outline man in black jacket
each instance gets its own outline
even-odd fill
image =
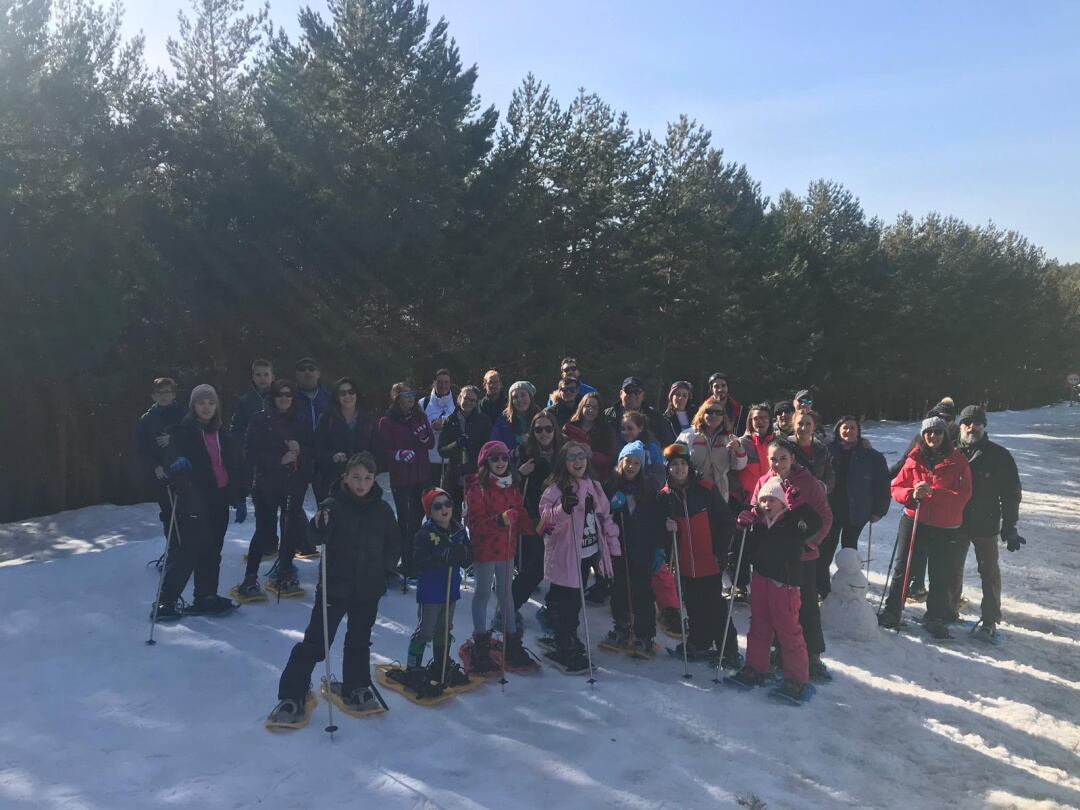
[[[176,384],[173,379],[166,377],[155,378],[152,384],[152,396],[154,403],[139,419],[136,429],[136,452],[144,479],[153,482],[160,510],[159,515],[167,538],[172,514],[171,502],[168,489],[169,481],[165,460],[166,448],[170,440],[168,431],[180,423],[187,411],[183,406],[176,402]]]
[[[976,638],[996,645],[1001,643],[1001,636],[996,627],[1001,617],[1001,578],[998,560],[998,536],[1011,552],[1017,551],[1027,541],[1016,532],[1022,491],[1016,464],[1010,452],[1002,446],[991,441],[986,434],[986,413],[980,406],[968,405],[960,413],[958,447],[968,460],[971,468],[973,493],[965,508],[960,532],[970,540],[975,549],[982,586],[981,619],[972,633]],[[960,581],[954,591],[959,596],[963,575],[963,565],[958,571]]]
[[[644,404],[644,386],[640,378],[632,376],[624,379],[619,391],[619,401],[605,410],[603,415],[613,430],[617,449],[621,449],[624,444],[621,431],[623,415],[629,411],[636,411],[641,413],[647,420],[654,439],[658,442],[661,429],[660,416],[652,406]]]
[[[251,378],[252,388],[235,401],[232,408],[229,432],[235,446],[241,448],[242,458],[242,474],[245,491],[251,491],[253,486],[254,470],[254,460],[247,457],[243,452],[247,430],[253,416],[263,410],[267,403],[275,377],[271,361],[260,358],[253,361],[251,367]],[[275,554],[279,545],[275,529],[268,529],[256,520],[255,532],[269,533],[260,546],[267,556]]]

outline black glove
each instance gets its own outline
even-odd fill
[[[457,440],[456,444],[461,451],[466,451],[468,448],[469,440],[467,434],[463,433]]]
[[[562,508],[565,513],[571,514],[579,502],[577,495],[572,490],[568,489],[563,492],[561,502]]]
[[[595,502],[593,497],[590,493],[586,498],[585,503],[585,508],[586,512],[590,512],[595,511]]]
[[[468,558],[468,548],[463,544],[454,544],[450,546],[448,555],[450,564],[460,566],[465,564]]]
[[[1026,539],[1019,535],[1014,527],[1007,529],[1003,529],[1001,536],[1003,542],[1006,543],[1008,552],[1013,552],[1018,551],[1022,545],[1026,544]]]

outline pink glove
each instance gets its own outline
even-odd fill
[[[405,463],[411,463],[416,457],[415,451],[409,450],[400,450],[395,455],[395,460]]]
[[[757,521],[758,517],[756,510],[748,509],[743,511],[737,516],[736,521],[737,526],[742,529],[746,529],[752,526]]]
[[[417,427],[414,431],[414,435],[418,438],[422,440],[426,438],[429,432],[429,427],[428,423],[424,422],[417,426]]]

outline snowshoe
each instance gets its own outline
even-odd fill
[[[267,596],[263,591],[256,576],[247,576],[242,582],[230,589],[230,594],[234,599],[243,604],[255,602],[267,601]]]
[[[825,665],[818,656],[811,656],[809,662],[809,675],[811,682],[818,684],[822,684],[831,682],[832,676]]]
[[[266,590],[280,598],[295,598],[304,596],[305,592],[299,583],[298,573],[294,565],[284,573],[279,570],[274,571],[267,579]]]
[[[472,681],[461,666],[451,658],[447,658],[446,662],[445,679],[443,675],[443,660],[441,655],[436,655],[426,668],[430,682],[441,682],[444,689],[460,689],[471,685]]]
[[[733,675],[723,677],[722,682],[726,685],[745,690],[750,690],[766,684],[766,676],[747,667],[744,667]]]
[[[505,664],[506,669],[515,671],[534,670],[538,668],[538,664],[523,646],[523,634],[519,628],[518,632],[509,636],[505,648],[500,654]]]
[[[196,598],[191,606],[184,609],[184,614],[189,616],[212,615],[221,615],[229,613],[238,608],[239,604],[235,603],[231,600],[215,594],[215,595]]]
[[[680,611],[676,608],[668,608],[663,610],[658,614],[657,621],[662,630],[670,637],[681,641],[685,635],[685,630]]]
[[[647,660],[651,660],[655,659],[657,653],[658,647],[652,638],[647,639],[636,639],[632,642],[628,651],[631,657]]]
[[[418,705],[432,705],[441,703],[454,697],[454,692],[444,689],[440,683],[431,681],[426,669],[419,668],[405,669],[396,664],[381,664],[376,666],[376,677],[380,684]]]
[[[150,615],[157,622],[170,622],[180,620],[184,615],[179,602],[175,601],[171,602],[163,601],[157,604],[156,619],[153,608]]]
[[[1000,646],[1004,640],[1003,635],[997,630],[995,625],[984,624],[981,620],[969,631],[969,635],[976,640],[995,646]]]
[[[284,699],[280,701],[267,718],[264,725],[269,729],[300,729],[307,725],[317,704],[317,700],[313,692],[309,690],[304,701],[289,699]]]
[[[609,652],[620,653],[629,651],[632,643],[628,627],[616,625],[598,644],[599,649]]]
[[[302,560],[312,560],[321,558],[321,553],[315,545],[311,543],[305,543],[296,550],[295,557]]]
[[[812,684],[798,684],[789,680],[785,680],[781,684],[770,689],[767,695],[770,699],[798,706],[808,702],[815,692]]]
[[[906,599],[911,602],[922,603],[926,601],[928,594],[926,587],[914,587],[908,590]]]
[[[944,622],[936,621],[928,621],[924,623],[924,628],[929,635],[937,642],[948,642],[955,639],[949,631],[948,627]]]
[[[886,629],[899,629],[903,624],[899,616],[886,611],[877,614],[878,626]]]
[[[721,657],[720,665],[722,669],[737,671],[741,670],[744,666],[745,662],[743,655],[737,651],[734,651]]]
[[[335,706],[348,715],[355,717],[362,717],[387,712],[388,708],[372,686],[362,686],[351,689],[346,693],[343,684],[335,680],[331,681],[329,694],[324,680],[321,686],[321,694],[323,698],[331,700]]]
[[[668,648],[668,653],[675,657],[682,658],[684,645],[687,645],[686,656],[687,660],[693,662],[702,662],[715,663],[719,655],[717,651],[711,648],[705,649],[697,649],[694,645],[687,641],[679,644],[672,648]]]
[[[494,674],[500,670],[491,656],[491,638],[490,633],[474,635],[473,639],[465,642],[459,650],[459,655],[462,661],[465,672],[469,675],[485,676]]]
[[[579,675],[589,673],[589,662],[586,655],[571,648],[564,648],[544,652],[544,657],[554,666],[567,674]]]

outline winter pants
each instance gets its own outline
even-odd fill
[[[447,648],[447,642],[451,640],[450,633],[453,627],[453,617],[456,601],[451,599],[448,610],[445,603],[441,602],[418,605],[418,626],[411,638],[408,650],[407,667],[411,669],[422,666],[423,655],[428,643],[433,642],[434,661],[441,662]]]
[[[926,551],[930,585],[926,609],[926,620],[931,621],[949,621],[958,597],[953,595],[957,584],[957,568],[962,569],[962,556],[966,551],[966,539],[962,538],[957,529],[944,529],[920,523],[916,532],[915,549],[917,554],[920,543]],[[912,518],[905,514],[900,518],[895,566],[884,612],[894,617],[899,617],[903,608],[900,598],[913,523]]]
[[[514,579],[512,587],[512,595],[515,609],[519,610],[529,599],[543,580],[544,547],[542,538],[536,535],[521,535],[519,542],[519,561],[517,574]]]
[[[217,595],[222,547],[229,520],[229,505],[226,489],[217,489],[208,494],[206,513],[202,515],[188,515],[182,502],[177,502],[177,522],[174,532],[179,532],[176,548],[169,552],[160,598],[165,602],[175,602],[185,589],[188,581],[194,573],[194,600]]]
[[[349,616],[344,646],[342,677],[343,691],[347,694],[354,689],[370,685],[370,642],[371,630],[377,616],[378,599],[331,599],[327,605],[327,618],[330,644],[334,639],[343,616]],[[316,590],[314,607],[302,641],[294,646],[279,683],[278,699],[303,700],[310,686],[311,677],[316,664],[324,660],[324,644],[322,614],[322,590],[321,585]]]
[[[785,680],[804,685],[809,682],[808,654],[803,632],[799,622],[801,595],[799,588],[779,584],[754,572],[752,579],[750,598],[751,620],[747,641],[747,665],[753,671],[763,675],[768,672],[770,664],[770,652],[774,636],[780,644],[781,659]]]
[[[715,645],[719,651],[723,638],[725,627],[731,623],[730,610],[730,601],[723,597],[722,573],[698,578],[682,577],[683,594],[689,626],[689,643],[695,650],[706,650]],[[736,631],[733,626],[728,629],[727,648],[721,651],[723,655],[730,655],[738,652],[738,639]]]
[[[746,588],[751,580],[751,572],[750,555],[744,552],[741,566],[736,570],[742,536],[741,530],[735,536],[729,548],[726,570],[734,587]]]
[[[643,640],[652,640],[656,634],[656,617],[653,601],[649,570],[631,566],[629,582],[627,576],[627,566],[623,555],[612,559],[614,573],[611,594],[611,611],[615,625],[629,627],[632,612],[634,637]]]
[[[563,647],[569,645],[570,639],[576,635],[579,625],[582,602],[579,588],[550,584],[546,599],[547,612],[554,629],[556,644]]]
[[[958,552],[958,562],[955,569],[956,577],[953,588],[953,614],[959,614],[959,600],[962,592],[964,568],[968,551],[968,543],[974,546],[982,587],[981,619],[985,625],[997,625],[1001,619],[1001,576],[999,562],[999,536],[971,537],[964,535],[961,529],[960,543],[962,548]]]
[[[253,497],[255,509],[256,530],[249,547],[245,573],[248,577],[256,575],[264,553],[271,549],[276,528],[280,528],[282,540],[278,549],[278,566],[280,571],[291,567],[297,549],[307,541],[307,516],[304,510],[302,495],[288,496],[274,492],[266,492],[256,488]]]
[[[474,563],[475,588],[471,606],[474,634],[478,635],[488,632],[489,628],[487,613],[488,600],[494,583],[496,599],[499,609],[510,635],[517,633],[515,610],[508,610],[510,586],[509,578],[512,574],[512,561],[496,561],[492,562]]]
[[[826,649],[823,635],[817,589],[818,560],[802,561],[801,598],[798,619],[802,629],[806,649],[810,656],[820,656]]]
[[[392,494],[395,506],[401,541],[400,561],[399,570],[403,576],[409,577],[413,575],[412,568],[413,541],[423,519],[423,509],[420,498],[422,493],[426,488],[422,483],[413,486],[400,488],[392,488]]]
[[[680,604],[675,579],[668,567],[665,565],[652,575],[651,586],[656,605],[661,611],[670,609],[679,610]]]
[[[820,556],[817,561],[817,592],[823,597],[828,596],[831,590],[831,566],[838,547],[857,549],[859,537],[866,524],[842,524],[834,520],[829,532],[821,542],[819,549]]]

